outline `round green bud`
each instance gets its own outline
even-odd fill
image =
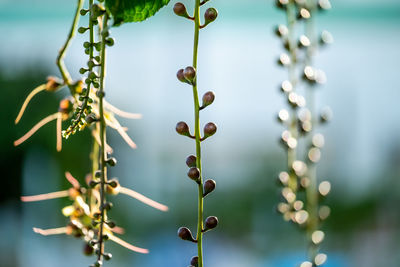
[[[78,27],[78,32],[82,34],[86,32],[88,29],[89,28],[84,27],[80,27],[79,29]]]

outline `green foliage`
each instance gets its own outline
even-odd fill
[[[106,0],[105,3],[107,10],[111,13],[114,20],[114,26],[118,26],[123,23],[132,22],[138,22],[143,21],[152,16],[156,13],[164,6],[168,4],[170,0]]]

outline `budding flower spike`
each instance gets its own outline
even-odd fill
[[[201,142],[215,134],[217,130],[217,126],[212,122],[207,123],[204,127],[203,132],[203,137],[201,137],[200,122],[200,111],[214,103],[215,97],[214,92],[210,91],[203,94],[201,107],[199,101],[197,69],[197,64],[199,37],[200,30],[217,19],[218,13],[215,8],[208,8],[204,14],[204,22],[201,26],[200,7],[210,1],[206,0],[194,0],[195,4],[193,18],[189,15],[184,4],[179,2],[174,5],[173,12],[180,17],[184,17],[193,21],[195,25],[194,35],[193,64],[177,71],[176,76],[180,82],[188,84],[192,87],[194,102],[194,130],[191,135],[190,128],[186,122],[181,121],[177,123],[175,129],[177,133],[195,140],[196,151],[195,155],[191,155],[186,158],[186,164],[188,168],[187,176],[197,185],[198,191],[197,197],[198,201],[197,232],[195,239],[188,228],[184,227],[179,228],[178,235],[181,239],[193,242],[197,244],[198,255],[194,256],[191,261],[191,266],[203,267],[203,233],[216,227],[218,220],[214,216],[206,219],[206,228],[203,227],[203,205],[204,197],[210,193],[215,189],[216,184],[214,180],[208,180],[203,183],[202,167],[201,160]]]
[[[282,187],[281,193],[283,201],[277,205],[277,210],[282,214],[284,221],[290,221],[305,230],[305,234],[309,242],[309,260],[301,263],[300,267],[310,267],[323,265],[327,258],[326,254],[319,253],[320,247],[325,235],[320,229],[323,221],[329,216],[330,210],[328,206],[320,206],[319,202],[327,196],[331,189],[331,185],[327,180],[318,184],[317,177],[317,164],[321,157],[321,150],[324,144],[324,138],[320,133],[315,133],[315,128],[330,119],[330,111],[322,112],[319,116],[315,114],[315,91],[314,87],[326,81],[326,74],[313,66],[314,57],[319,46],[329,44],[334,38],[326,31],[322,32],[319,38],[315,34],[315,18],[318,11],[331,8],[329,0],[276,0],[276,6],[286,13],[287,25],[280,25],[275,28],[276,35],[281,39],[285,52],[281,54],[278,64],[288,69],[288,79],[281,83],[281,90],[288,103],[288,109],[282,109],[277,116],[280,123],[286,128],[282,133],[280,141],[287,153],[287,170],[280,172],[278,179],[279,183]],[[301,95],[305,93],[306,97]]]
[[[62,213],[68,220],[67,226],[50,229],[33,228],[35,232],[44,235],[51,235],[64,234],[76,237],[83,240],[83,254],[88,255],[96,254],[96,258],[92,266],[102,266],[104,262],[112,259],[113,255],[105,250],[105,243],[109,240],[138,253],[150,253],[147,249],[131,245],[115,235],[125,231],[109,218],[108,212],[114,205],[107,199],[107,195],[125,194],[149,206],[162,211],[167,211],[168,207],[145,196],[131,189],[121,186],[116,178],[108,180],[108,169],[117,165],[117,159],[111,155],[114,151],[106,141],[106,127],[114,128],[131,148],[136,148],[136,145],[127,133],[128,129],[121,125],[117,117],[132,119],[141,119],[141,114],[126,112],[114,106],[105,100],[106,49],[115,44],[115,40],[110,36],[111,18],[115,26],[125,22],[132,22],[132,18],[126,16],[125,12],[140,12],[143,16],[138,20],[143,20],[151,16],[165,4],[155,0],[151,8],[136,1],[120,10],[119,2],[89,0],[87,9],[83,8],[84,0],[77,0],[77,7],[71,28],[66,41],[59,51],[56,63],[61,74],[62,80],[49,76],[47,83],[41,85],[33,90],[24,102],[15,122],[19,122],[32,98],[41,91],[53,92],[64,86],[69,88],[70,96],[60,102],[58,111],[42,120],[22,137],[14,142],[15,146],[19,145],[29,138],[40,128],[53,120],[57,120],[57,151],[62,149],[62,136],[66,139],[77,132],[89,128],[91,132],[93,141],[92,152],[90,156],[92,163],[92,173],[85,179],[88,187],[82,186],[68,171],[64,174],[73,187],[66,190],[31,196],[24,196],[20,199],[25,202],[39,201],[65,197],[69,197],[72,203],[62,208]],[[73,80],[63,60],[76,32],[87,35],[87,39],[83,43],[83,48],[87,58],[86,64],[79,69],[79,73],[85,76],[77,80]],[[78,27],[80,16],[86,16],[88,24],[84,26]],[[70,120],[69,126],[62,131],[62,121]],[[182,6],[176,12],[186,16]]]

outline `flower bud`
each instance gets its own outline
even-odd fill
[[[105,41],[107,46],[113,46],[115,42],[114,38],[107,38]]]
[[[78,27],[78,32],[82,34],[86,32],[89,28],[85,27],[80,27],[79,29]]]
[[[319,41],[321,45],[325,45],[330,44],[334,42],[334,39],[331,33],[325,30],[323,31],[322,32],[320,36],[320,40]]]
[[[176,132],[181,135],[188,136],[190,136],[189,127],[185,122],[181,121],[182,122],[178,122],[176,126]]]
[[[186,83],[188,82],[186,80],[183,73],[185,72],[183,71],[185,70],[182,69],[178,70],[178,71],[176,75],[179,81]]]
[[[277,7],[281,9],[285,9],[289,2],[289,0],[276,0],[276,7]]]
[[[210,179],[209,179],[205,181],[203,188],[204,188],[203,197],[204,197],[210,193],[214,190],[216,186],[216,182],[214,180]]]
[[[191,263],[190,261],[191,266],[198,267],[198,256],[194,256],[193,258],[192,256]]]
[[[87,123],[88,124],[94,123],[93,122],[97,121],[96,115],[93,113],[89,114],[85,117],[86,124]]]
[[[192,155],[191,155],[189,156],[188,156],[186,160],[186,164],[189,168],[192,167],[196,167],[196,160],[197,160],[196,156]]]
[[[111,179],[108,183],[109,186],[113,188],[116,188],[119,184],[118,180],[116,179]]]
[[[214,123],[210,122],[211,123],[207,123],[204,127],[203,132],[204,130],[204,139],[209,137],[215,134],[217,130],[217,126]]]
[[[204,14],[205,22],[204,26],[207,25],[212,22],[217,18],[218,14],[217,10],[214,8],[208,8],[205,12]]]
[[[83,16],[84,16],[90,11],[86,9],[81,9],[80,11],[80,15]]]
[[[97,260],[94,264],[95,267],[101,267],[102,265],[102,261],[101,260]]]
[[[186,227],[180,227],[178,230],[178,236],[183,240],[191,241],[193,242],[197,242],[193,237],[191,231]]]
[[[200,172],[198,168],[194,167],[193,167],[191,168],[190,168],[187,174],[189,178],[191,178],[193,180],[197,181],[200,176]]]
[[[90,180],[88,184],[90,188],[94,188],[99,182],[92,180]]]
[[[87,243],[85,243],[83,249],[83,253],[88,256],[92,255],[94,251],[93,246],[91,246]]]
[[[66,98],[66,99],[61,100],[59,104],[59,107],[58,111],[64,114],[68,114],[71,111],[72,107],[70,100]]]
[[[48,78],[47,76],[46,90],[52,92],[53,92],[60,88],[60,86],[64,83],[61,80],[56,77],[49,76]]]
[[[190,18],[187,12],[186,8],[184,4],[180,2],[179,2],[175,4],[173,8],[174,13],[178,16],[179,16],[186,18]]]
[[[114,205],[110,202],[107,202],[103,204],[103,209],[108,210],[110,210],[113,206]]]
[[[201,108],[205,108],[206,106],[210,105],[214,102],[215,96],[213,92],[211,91],[206,92],[203,96],[202,101],[203,101],[202,106]]]
[[[209,216],[211,217],[207,217],[205,221],[205,231],[210,230],[214,228],[218,225],[218,218],[214,216]]]
[[[183,74],[184,77],[189,83],[193,84],[195,80],[196,76],[196,71],[193,67],[189,66],[184,69]]]
[[[113,221],[109,221],[111,220],[105,222],[110,228],[114,228],[116,225],[117,224]]]
[[[322,123],[330,121],[332,118],[332,110],[328,107],[324,107],[321,112],[320,115],[320,122]]]
[[[275,30],[275,34],[279,37],[284,37],[288,35],[289,31],[286,25],[281,24],[281,25],[276,26]]]
[[[114,178],[107,182],[107,185],[106,190],[108,194],[115,195],[119,194],[121,187],[117,179]]]
[[[319,0],[318,3],[318,8],[322,10],[327,10],[331,9],[331,4],[329,0]]]
[[[110,253],[104,253],[103,256],[106,261],[110,260],[112,258],[112,254]]]
[[[110,158],[106,160],[106,163],[109,165],[113,167],[114,166],[118,163],[117,162],[116,158],[112,157],[110,157]]]

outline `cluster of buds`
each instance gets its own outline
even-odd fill
[[[288,109],[282,109],[278,114],[278,121],[284,125],[286,129],[282,133],[280,141],[286,149],[288,158],[287,169],[279,174],[278,179],[279,183],[282,187],[281,192],[283,201],[277,205],[277,211],[283,215],[284,220],[293,222],[306,230],[307,237],[310,241],[310,260],[302,263],[300,267],[311,267],[323,265],[327,258],[326,254],[319,253],[319,247],[325,235],[320,229],[323,221],[329,216],[330,211],[329,207],[319,205],[320,201],[327,196],[330,191],[331,185],[327,180],[317,184],[316,163],[321,159],[321,149],[324,145],[324,135],[314,132],[317,125],[327,122],[331,117],[331,110],[325,107],[319,116],[315,115],[313,95],[316,85],[326,83],[326,76],[323,71],[312,66],[313,56],[318,48],[327,44],[332,43],[333,39],[329,32],[323,31],[317,38],[314,28],[314,18],[319,10],[327,10],[331,8],[329,0],[276,0],[276,6],[285,12],[287,19],[287,25],[278,25],[275,29],[276,35],[281,39],[285,52],[280,55],[277,63],[288,70],[288,79],[281,83],[280,89],[288,101]],[[304,27],[304,31],[298,30]]]
[[[103,99],[104,97],[105,47],[114,45],[114,40],[109,35],[107,23],[108,16],[103,6],[99,4],[94,4],[94,0],[89,0],[89,9],[82,9],[83,0],[79,0],[73,24],[68,38],[57,58],[57,64],[62,76],[62,80],[50,76],[46,83],[33,90],[27,97],[15,122],[19,122],[28,104],[34,95],[42,91],[54,92],[63,87],[69,87],[71,95],[60,101],[58,111],[42,120],[22,137],[14,142],[15,146],[20,145],[42,127],[53,120],[57,119],[57,150],[61,152],[62,136],[68,138],[70,134],[90,126],[93,138],[102,151],[101,155],[108,156],[103,158],[94,154],[92,159],[98,163],[100,170],[94,172],[93,178],[87,178],[88,188],[81,187],[77,180],[66,172],[66,177],[73,187],[68,190],[28,197],[22,197],[22,201],[35,201],[63,197],[69,197],[74,203],[62,209],[62,213],[70,219],[66,227],[43,230],[38,228],[34,228],[35,232],[45,235],[58,234],[66,234],[81,238],[85,241],[84,253],[89,255],[96,253],[97,259],[93,266],[102,266],[102,261],[111,259],[111,254],[104,252],[104,241],[111,240],[131,250],[142,253],[148,253],[147,249],[136,247],[118,238],[115,234],[123,233],[123,230],[107,217],[107,210],[112,209],[112,203],[106,201],[105,194],[124,194],[132,197],[150,206],[166,212],[169,208],[130,189],[121,186],[116,179],[107,180],[106,166],[116,166],[116,158],[110,157],[113,150],[105,141],[105,129],[107,125],[116,130],[132,149],[137,146],[126,133],[127,128],[120,125],[115,115],[127,118],[136,119],[141,118],[140,114],[130,113],[120,110]],[[81,33],[90,32],[90,41],[84,43],[85,53],[89,55],[89,60],[86,68],[79,69],[81,74],[89,73],[86,78],[75,82],[71,79],[68,71],[63,61],[67,48],[76,30],[80,16],[84,16],[89,13],[89,24],[87,28],[81,27],[77,31]],[[94,25],[98,25],[101,41],[95,43],[94,38]],[[62,121],[72,118],[72,125],[62,132]],[[95,50],[101,53],[94,55]]]
[[[91,4],[88,9],[80,9],[80,15],[83,16],[89,15],[89,23],[88,27],[80,27],[77,32],[83,34],[89,30],[89,40],[83,43],[83,45],[85,52],[89,57],[87,63],[87,67],[82,68],[79,70],[80,74],[87,74],[84,80],[85,86],[79,91],[75,91],[76,95],[76,103],[71,120],[71,124],[62,134],[64,138],[68,138],[71,134],[75,134],[77,130],[81,131],[87,126],[99,119],[93,111],[92,104],[96,100],[94,96],[103,97],[104,95],[100,96],[99,94],[105,94],[99,91],[101,75],[95,69],[101,69],[103,60],[100,53],[104,45],[111,46],[114,44],[114,39],[109,36],[109,31],[107,27],[101,27],[104,25],[99,26],[99,31],[101,31],[101,36],[105,38],[102,38],[96,42],[94,37],[95,27],[97,25],[101,22],[106,12],[105,8],[99,4]],[[98,55],[94,55],[95,51],[97,51]],[[105,43],[103,45],[103,39]]]
[[[92,179],[91,175],[87,175],[86,179],[87,187],[83,187],[69,172],[65,172],[65,176],[72,186],[67,190],[31,196],[24,196],[20,199],[25,202],[31,202],[68,197],[72,201],[71,205],[65,206],[62,210],[62,214],[68,218],[67,226],[63,227],[47,229],[33,228],[34,232],[45,236],[50,235],[65,234],[84,240],[83,253],[89,255],[101,253],[103,259],[110,260],[113,254],[100,251],[99,244],[100,219],[102,210],[103,211],[112,209],[112,203],[108,202],[101,205],[100,196],[100,192],[97,179]],[[112,195],[124,194],[136,199],[152,207],[162,211],[167,211],[168,207],[144,196],[143,195],[128,188],[123,187],[119,184],[118,180],[114,178],[107,182],[107,191]],[[110,240],[133,251],[140,253],[148,253],[147,249],[134,246],[117,237],[116,234],[124,234],[124,229],[117,226],[114,221],[105,218],[102,240],[106,241]],[[101,266],[102,262],[98,260],[91,266]]]
[[[202,98],[202,103],[200,106],[197,85],[197,76],[196,72],[197,62],[197,52],[199,31],[215,20],[219,14],[215,8],[209,8],[205,11],[203,25],[200,21],[200,7],[209,1],[207,0],[201,1],[195,0],[195,6],[194,15],[190,17],[184,4],[179,2],[175,4],[173,10],[176,15],[194,21],[195,25],[195,29],[193,65],[179,70],[176,75],[178,80],[183,83],[191,85],[193,89],[195,112],[195,127],[193,135],[187,123],[182,121],[177,123],[176,128],[176,132],[181,135],[194,139],[196,142],[196,155],[191,155],[187,157],[186,164],[189,168],[187,176],[197,184],[198,188],[198,208],[199,212],[198,217],[197,232],[196,239],[188,227],[180,227],[178,231],[178,235],[181,239],[197,243],[198,249],[198,255],[193,257],[190,262],[190,266],[203,267],[202,244],[202,237],[205,232],[215,228],[218,224],[218,218],[214,216],[207,217],[203,222],[203,199],[216,188],[215,180],[209,179],[203,182],[201,160],[201,142],[214,135],[217,130],[217,126],[212,122],[207,123],[204,127],[202,137],[200,130],[200,111],[206,108],[214,102],[215,96],[213,92],[209,91],[204,94]]]

